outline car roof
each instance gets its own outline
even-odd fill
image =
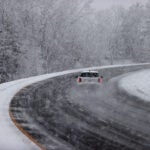
[[[80,73],[100,73],[98,71],[88,70],[87,71],[83,71]]]

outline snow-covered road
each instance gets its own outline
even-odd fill
[[[150,103],[150,70],[142,70],[144,71],[139,71],[126,76],[119,81],[119,89],[123,90],[124,91],[130,95],[135,96],[142,100],[149,101]]]
[[[18,130],[11,120],[9,113],[9,105],[11,101],[11,100],[17,92],[18,92],[23,88],[34,83],[50,78],[67,74],[76,73],[84,70],[91,69],[89,70],[99,69],[112,68],[121,67],[121,65],[117,65],[113,66],[110,66],[96,67],[81,69],[66,71],[44,75],[19,80],[6,83],[0,85],[0,148],[3,150],[30,150],[39,149],[41,148],[31,141],[24,135]],[[127,66],[134,66],[134,65],[124,65]],[[135,64],[135,67],[136,66],[140,64]]]

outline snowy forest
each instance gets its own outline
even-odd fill
[[[128,8],[120,7],[112,7],[108,9],[96,11],[92,8],[92,0],[0,0],[0,83],[20,78],[51,72],[84,67],[98,66],[112,64],[134,63],[139,62],[149,62],[150,58],[150,1],[143,5],[139,3],[135,4]]]

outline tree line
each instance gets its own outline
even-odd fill
[[[22,1],[14,0],[0,0],[0,82],[4,82],[19,78],[62,70],[84,67],[96,66],[128,62],[149,62],[150,56],[150,2],[144,5],[138,3],[133,5],[129,8],[118,7],[114,7],[105,10],[95,11],[91,6],[93,0],[20,0]]]

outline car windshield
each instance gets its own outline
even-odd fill
[[[84,72],[83,74],[82,72],[80,76],[83,77],[99,77],[99,74],[95,72]]]

